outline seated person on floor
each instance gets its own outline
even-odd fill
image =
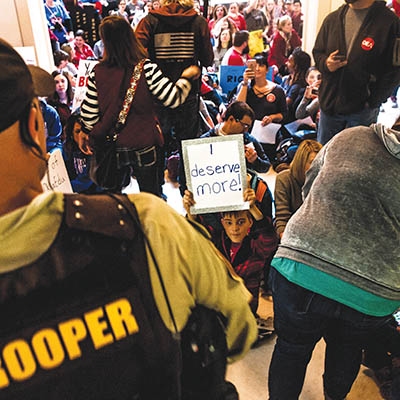
[[[201,136],[202,138],[207,137],[223,136],[233,134],[243,134],[244,138],[246,163],[247,168],[251,169],[257,172],[264,173],[268,171],[271,164],[262,147],[258,140],[248,132],[254,120],[254,111],[245,102],[237,101],[231,104],[227,109],[224,116],[224,121],[216,126],[206,133]]]
[[[270,335],[273,331],[271,323],[268,327],[268,322],[257,315],[257,311],[259,302],[259,291],[266,263],[276,251],[278,240],[276,235],[270,223],[270,219],[264,216],[256,204],[256,194],[253,189],[247,188],[244,192],[244,201],[249,201],[250,205],[250,210],[229,211],[219,213],[220,221],[220,225],[216,227],[207,224],[206,219],[201,215],[192,215],[190,211],[190,207],[196,204],[192,194],[189,190],[185,190],[183,201],[184,207],[187,213],[187,219],[196,220],[205,226],[212,236],[212,240],[216,246],[221,252],[231,263],[235,271],[243,280],[246,287],[253,296],[250,305],[252,311],[258,323],[259,333],[259,339]]]

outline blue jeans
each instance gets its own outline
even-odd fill
[[[324,145],[333,137],[343,129],[358,126],[367,126],[377,122],[379,111],[379,107],[377,108],[366,108],[359,112],[345,115],[341,114],[335,115],[331,115],[327,114],[321,110],[320,113],[320,118],[318,126],[317,141]]]
[[[357,376],[360,366],[362,349],[369,335],[389,322],[392,317],[376,317],[368,316],[335,301],[310,291],[290,282],[274,268],[270,269],[270,282],[273,295],[274,309],[274,321],[277,338],[269,370],[269,390],[270,400],[294,400],[299,398],[303,385],[307,366],[311,358],[314,347],[322,337],[326,341],[325,368],[323,379],[325,394],[333,400],[341,400],[345,398]]]

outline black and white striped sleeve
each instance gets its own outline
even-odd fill
[[[144,71],[147,83],[150,91],[157,99],[161,101],[164,106],[171,108],[175,108],[184,103],[191,89],[191,82],[185,78],[179,78],[175,84],[167,77],[162,72],[158,65],[147,59],[144,65]]]
[[[95,124],[99,121],[100,116],[99,110],[98,95],[95,80],[95,73],[93,72],[89,75],[87,90],[85,98],[81,106],[81,116],[82,128],[85,133],[89,133],[93,128]]]

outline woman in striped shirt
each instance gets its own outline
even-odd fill
[[[120,132],[117,141],[118,165],[118,172],[121,177],[120,191],[129,184],[131,176],[136,177],[141,191],[151,192],[161,197],[161,189],[160,172],[164,166],[164,161],[162,153],[163,138],[155,111],[154,101],[160,101],[165,107],[176,108],[184,102],[191,88],[191,79],[199,77],[200,69],[196,66],[191,66],[184,70],[181,76],[175,83],[165,76],[156,64],[147,59],[145,50],[137,40],[132,28],[123,18],[116,16],[110,16],[103,19],[99,29],[100,35],[104,45],[104,56],[102,60],[94,69],[88,80],[88,88],[85,99],[82,104],[81,116],[84,133],[81,137],[81,150],[89,154],[96,148],[96,143],[101,144],[107,134],[112,134],[130,82],[134,67],[143,59],[143,69],[136,88],[136,93],[124,126]]]

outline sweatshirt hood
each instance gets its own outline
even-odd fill
[[[167,5],[160,8],[161,9],[151,11],[150,13],[159,19],[170,25],[179,26],[184,24],[194,19],[198,15],[194,8],[187,8],[183,7],[177,3],[172,3]]]
[[[400,159],[400,131],[385,127],[384,125],[378,123],[378,124],[371,125],[375,133],[383,143],[386,148],[389,152],[392,155],[398,159]]]

